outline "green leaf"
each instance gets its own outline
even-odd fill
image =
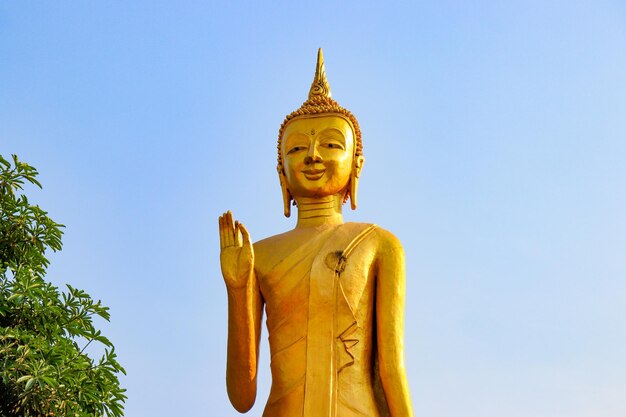
[[[24,381],[32,379],[34,377],[31,375],[25,375],[19,378],[18,378],[16,382],[19,383],[23,382]]]
[[[29,391],[33,385],[36,381],[36,379],[34,378],[30,378],[26,384],[25,389],[25,391]]]

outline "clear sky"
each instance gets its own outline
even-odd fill
[[[317,47],[323,47],[333,96],[358,117],[362,128],[366,161],[361,180],[358,211],[345,213],[346,220],[378,223],[400,237],[407,255],[406,363],[416,417],[624,417],[626,413],[626,101],[626,5],[623,1],[421,2],[218,2],[146,1],[5,1],[0,4],[0,154],[16,154],[39,169],[44,190],[31,190],[31,198],[67,227],[62,252],[53,256],[48,279],[82,288],[111,307],[112,322],[103,325],[129,375],[121,380],[128,389],[127,417],[235,416],[225,391],[226,294],[219,268],[218,215],[230,208],[257,240],[292,228],[295,220],[283,218],[276,169],[276,135],[283,117],[304,102],[313,76]],[[249,415],[260,416],[269,390],[268,349],[263,345],[258,401]]]

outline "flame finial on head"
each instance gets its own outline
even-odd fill
[[[287,124],[292,120],[299,117],[306,117],[327,114],[335,114],[343,117],[349,120],[353,128],[355,136],[355,156],[362,156],[362,144],[360,127],[357,120],[350,111],[340,106],[331,96],[330,86],[327,80],[322,49],[319,47],[318,52],[317,63],[314,80],[311,86],[307,100],[296,110],[287,115],[279,130],[278,139],[278,167],[282,172],[282,155],[281,151],[282,135]]]
[[[324,59],[323,55],[322,48],[318,48],[318,53],[316,70],[313,82],[311,86],[310,91],[308,96],[309,100],[320,96],[328,98],[331,98],[332,96],[329,83],[328,83],[325,71]]]

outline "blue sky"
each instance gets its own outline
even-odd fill
[[[218,215],[230,208],[257,240],[292,228],[295,220],[283,218],[275,167],[276,135],[282,119],[305,100],[313,74],[317,47],[323,47],[333,96],[358,117],[362,128],[366,161],[361,180],[358,211],[345,213],[346,220],[376,222],[399,236],[407,254],[406,362],[416,415],[434,417],[623,417],[626,413],[626,359],[626,103],[626,6],[619,1],[439,2],[321,2],[249,4],[241,2],[21,2],[0,4],[0,154],[16,154],[39,169],[44,190],[30,190],[31,198],[67,227],[62,252],[54,255],[48,278],[82,288],[111,307],[112,321],[101,325],[115,345],[129,376],[123,378],[129,397],[126,407],[128,417],[235,416],[225,391],[226,295],[219,269]],[[267,345],[263,345],[258,401],[250,416],[260,416],[270,387]]]

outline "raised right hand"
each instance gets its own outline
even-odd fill
[[[243,224],[233,220],[232,213],[228,211],[219,217],[220,246],[221,248],[220,259],[222,274],[227,287],[230,290],[244,288],[251,278],[254,270],[254,252],[248,231]]]

